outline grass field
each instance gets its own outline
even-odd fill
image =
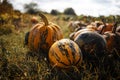
[[[26,27],[21,27],[17,29],[15,29],[15,26],[11,23],[10,19],[8,24],[6,25],[10,27],[10,30],[12,27],[12,32],[4,34],[1,33],[0,38],[0,80],[116,80],[120,79],[120,62],[117,60],[111,61],[110,59],[111,63],[109,63],[114,65],[110,66],[109,66],[105,69],[102,64],[98,64],[97,67],[93,67],[95,66],[91,63],[87,63],[83,61],[79,68],[74,67],[69,70],[61,69],[59,69],[51,67],[49,63],[46,59],[39,55],[37,55],[42,53],[35,53],[30,51],[27,46],[24,46],[24,42],[25,34],[28,30],[29,31],[32,26],[32,23],[30,23],[30,17],[33,15],[26,15],[22,16],[22,23],[24,23],[25,24],[19,24]],[[60,26],[63,32],[64,36],[64,38],[69,38],[70,31],[69,30],[67,26],[69,21],[67,21],[63,20],[63,16],[61,15],[55,16],[48,14],[44,14],[47,16],[48,20]],[[3,31],[4,29],[0,30]],[[3,26],[2,24],[1,26]]]

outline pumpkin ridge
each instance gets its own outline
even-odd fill
[[[78,60],[75,64],[76,65],[77,65],[81,59],[81,58],[80,56]]]
[[[35,50],[37,50],[39,40],[38,39],[39,34],[37,35],[35,34],[39,32],[38,28],[37,30],[36,28],[33,33],[33,37],[32,35],[33,39],[32,37],[33,41],[32,44],[33,42],[32,47],[33,45]],[[37,46],[34,46],[35,44]]]
[[[44,32],[43,30],[43,33],[40,35],[41,41],[39,45],[39,48],[41,44],[42,45],[41,48],[43,47],[43,48],[49,45],[48,44],[46,41],[48,33],[48,32],[47,28]]]
[[[39,13],[39,15],[42,19],[45,24],[46,27],[49,23],[47,17],[41,13]]]
[[[57,34],[59,35],[57,37],[56,35],[56,40],[55,41],[59,40],[60,39],[64,37],[60,34],[62,34],[62,30],[60,29],[61,28],[56,25],[57,24],[51,23],[52,25],[51,26],[53,30],[54,31],[55,31],[53,36]]]
[[[56,58],[55,59],[60,63],[66,66],[68,66],[68,65],[61,61],[60,62],[60,58],[54,51],[53,53]]]
[[[76,52],[75,47],[73,43],[70,43],[70,47],[72,51],[73,49],[72,53],[73,61],[74,64],[75,58],[75,54]]]
[[[78,60],[75,64],[75,65],[79,63],[83,58],[83,54],[81,54],[81,50],[77,53],[80,53],[78,54],[82,56],[81,57],[80,56]],[[79,48],[79,47],[78,46],[78,48]]]
[[[32,46],[34,45],[33,41],[34,42],[35,33],[34,33],[37,27],[40,25],[38,24],[34,26],[30,31],[31,31],[29,35],[29,41],[28,39],[29,44],[27,45]],[[33,47],[29,48],[31,49],[35,48]],[[31,33],[32,31],[33,33]],[[31,44],[31,42],[32,42],[32,43]]]
[[[52,28],[54,32],[53,31],[54,36],[53,34],[52,38],[54,42],[58,40],[59,40],[59,36],[55,35],[58,34],[59,34],[59,33],[56,27],[52,26]]]
[[[33,37],[29,39],[32,39],[29,41],[33,43],[30,43],[30,46],[32,46],[34,45],[35,35],[35,33],[36,31],[32,33],[30,37]],[[31,49],[35,49],[32,47],[31,47]],[[33,32],[35,30],[34,28]]]

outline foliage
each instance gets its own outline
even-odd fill
[[[56,10],[52,9],[54,10],[51,10],[50,14],[55,15],[61,14],[60,13],[60,12]]]
[[[32,3],[26,4],[24,6],[25,11],[26,9],[26,13],[33,14],[39,13],[37,12],[40,10],[37,9],[37,5],[38,4],[34,3],[30,2]]]
[[[63,13],[67,15],[76,15],[76,14],[73,8],[66,8]]]
[[[13,8],[12,4],[10,4],[8,0],[3,0],[2,4],[1,2],[0,5],[0,14],[8,13],[12,14]]]

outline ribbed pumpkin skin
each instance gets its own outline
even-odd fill
[[[102,57],[103,56],[106,49],[106,41],[101,35],[96,32],[93,32],[89,31],[87,32],[83,32],[76,36],[76,38],[74,40],[79,46],[80,47],[84,57],[92,59],[90,58],[91,56],[96,57]]]
[[[81,63],[82,59],[82,54],[80,49],[76,43],[71,40],[67,39],[62,39],[54,43],[51,47],[49,51],[49,59],[52,65],[60,68],[68,68],[72,66],[76,66]]]
[[[95,32],[95,29],[91,29],[85,28],[86,29],[82,29],[76,32],[74,32],[70,34],[70,39],[73,40],[77,37],[75,36],[78,36],[80,33],[85,32],[92,31],[90,32]]]
[[[49,51],[49,49],[54,42],[63,38],[63,34],[59,26],[53,23],[51,23],[51,22],[46,25],[44,22],[41,22],[37,24],[30,30],[28,41],[28,47],[31,49],[29,50],[40,52],[38,51],[47,52]]]
[[[77,31],[74,36],[74,38],[78,35],[83,32],[91,31],[94,32],[96,30],[92,29],[84,29]]]

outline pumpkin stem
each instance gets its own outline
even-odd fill
[[[102,19],[103,25],[104,25],[101,30],[100,33],[101,35],[103,31],[106,26],[106,25],[105,21],[106,23],[105,19]]]
[[[114,21],[113,30],[112,28],[112,33],[115,33],[116,32],[117,24],[116,18],[117,17],[113,16]]]
[[[112,33],[115,33],[116,31],[117,25],[117,21],[116,24],[115,22],[112,30]]]
[[[44,15],[41,13],[39,13],[39,15],[43,20],[43,21],[45,24],[46,27],[49,23],[48,20],[45,15]]]

